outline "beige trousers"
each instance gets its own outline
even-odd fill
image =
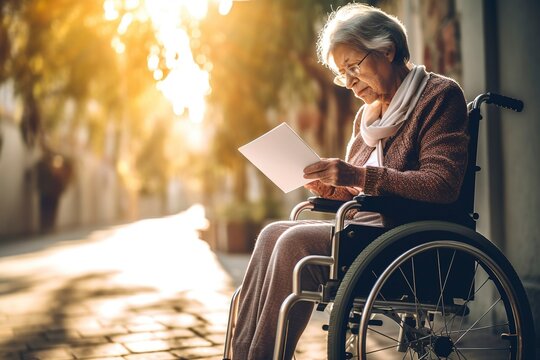
[[[299,260],[308,255],[329,255],[331,251],[331,234],[333,222],[306,220],[293,222],[287,221],[275,222],[265,227],[259,235],[244,278],[240,297],[237,324],[233,340],[233,360],[272,360],[279,311],[282,303],[292,291],[292,276],[294,267]],[[313,303],[302,302],[295,305],[291,311],[286,350],[286,359],[291,359],[300,336],[308,322],[313,309]],[[320,283],[325,283],[328,276],[328,267],[316,266],[309,266],[304,269],[302,276],[302,289],[316,291]]]

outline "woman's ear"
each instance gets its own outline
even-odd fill
[[[385,50],[384,54],[385,58],[391,63],[392,63],[395,57],[396,51],[395,46],[396,45],[392,44]]]

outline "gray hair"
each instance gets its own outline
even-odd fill
[[[350,46],[363,51],[372,51],[385,52],[393,43],[396,51],[393,63],[407,63],[410,58],[410,53],[408,47],[406,30],[402,23],[395,17],[390,15],[379,9],[368,5],[356,3],[350,3],[338,9],[330,14],[326,23],[320,33],[317,43],[317,55],[320,62],[326,66],[330,66],[328,61],[330,53],[334,50],[335,46],[341,44]]]

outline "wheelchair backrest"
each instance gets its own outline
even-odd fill
[[[479,123],[482,118],[479,108],[474,108],[468,112],[468,130],[469,134],[468,157],[467,167],[457,203],[468,213],[477,217],[474,212],[475,184],[476,172],[480,170],[476,163],[477,157],[478,138],[479,130]]]

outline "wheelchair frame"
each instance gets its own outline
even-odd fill
[[[323,307],[335,300],[336,292],[345,272],[340,261],[341,244],[344,237],[354,237],[354,230],[348,231],[345,225],[346,216],[349,211],[357,209],[385,214],[410,214],[410,218],[405,219],[404,223],[417,225],[418,229],[429,228],[437,229],[446,228],[457,234],[461,233],[470,238],[480,237],[491,246],[496,247],[475,232],[478,215],[474,211],[475,173],[481,169],[476,164],[479,122],[482,118],[480,108],[482,103],[493,104],[520,112],[524,106],[521,101],[491,93],[478,95],[468,106],[470,140],[469,144],[468,163],[459,199],[456,203],[447,205],[420,202],[401,198],[378,196],[379,197],[360,195],[346,202],[315,197],[300,203],[293,208],[290,215],[290,220],[297,220],[300,214],[307,210],[317,212],[336,213],[335,227],[332,237],[332,248],[330,256],[311,255],[303,258],[296,265],[293,272],[293,285],[292,292],[282,303],[279,315],[273,359],[280,360],[284,358],[289,312],[295,304],[302,301],[317,303]],[[381,286],[381,282],[388,278],[390,272],[406,260],[405,258],[416,251],[421,251],[434,245],[428,242],[416,246],[397,257],[380,276],[366,299],[354,299],[354,307],[370,310],[374,303],[382,301],[374,298]],[[328,283],[320,285],[319,291],[302,291],[301,275],[304,268],[309,265],[329,266],[330,271]],[[232,339],[236,322],[241,285],[232,297],[223,355],[223,360],[231,360]],[[415,313],[418,309],[418,302],[399,301],[382,302],[388,306],[398,308],[406,314]],[[475,255],[480,251],[473,245],[458,241],[437,242],[437,245],[462,249]],[[365,349],[365,335],[370,321],[369,314],[362,316],[359,322],[359,331],[365,331],[358,338],[360,349]],[[527,356],[534,352],[534,328],[522,323],[521,318],[516,315],[520,328],[524,326],[528,337],[532,336],[533,345],[525,344]],[[514,311],[530,316],[530,308],[525,296],[524,303]],[[451,313],[465,312],[464,306],[450,305],[445,308]],[[421,304],[428,311],[437,312],[439,304]],[[486,261],[498,269],[497,262],[487,255]],[[524,344],[517,344],[518,352],[523,352]],[[524,294],[521,282],[516,291]],[[405,319],[396,319],[396,322],[405,324]],[[492,255],[501,261],[502,254]],[[366,252],[361,251],[357,256],[357,260]],[[516,274],[511,280],[519,282]],[[385,229],[386,233],[392,230]]]

